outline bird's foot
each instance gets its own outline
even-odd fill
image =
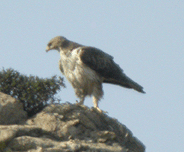
[[[80,101],[79,103],[77,99],[76,101],[76,105],[83,105],[83,102]]]
[[[81,107],[85,109],[86,111],[87,108],[88,107],[84,105],[83,102],[78,102],[78,100],[76,100],[76,105]]]
[[[101,110],[99,107],[95,107],[91,109],[94,110],[94,109],[100,113],[107,114],[109,112]]]

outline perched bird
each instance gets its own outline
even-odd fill
[[[97,48],[88,46],[81,45],[77,43],[71,41],[62,36],[58,36],[50,40],[46,48],[46,51],[53,50],[57,50],[60,54],[61,59],[59,61],[59,68],[62,73],[68,80],[72,85],[75,91],[76,95],[80,100],[79,105],[83,105],[86,96],[93,96],[93,100],[94,106],[98,111],[103,112],[98,106],[99,100],[103,97],[102,83],[108,83],[118,85],[127,88],[131,88],[141,93],[145,93],[142,86],[132,80],[124,74],[122,69],[113,61],[113,57],[110,55]]]

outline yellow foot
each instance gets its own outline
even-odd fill
[[[76,100],[76,105],[81,107],[85,109],[86,111],[88,109],[87,106],[86,106],[82,103],[81,103]]]
[[[78,102],[78,100],[76,100],[76,105],[83,105],[83,102]]]
[[[100,113],[107,114],[109,112],[101,110],[99,107],[94,107],[93,109],[92,107],[92,111],[94,109]]]

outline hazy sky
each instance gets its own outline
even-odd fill
[[[108,111],[108,115],[117,119],[129,128],[135,136],[145,144],[147,152],[182,152],[184,148],[184,1],[180,0],[100,0],[49,0],[45,1],[27,0],[25,1],[1,0],[0,7],[0,66],[6,68],[13,68],[23,74],[30,75],[36,75],[40,77],[47,78],[56,75],[62,75],[58,68],[59,53],[55,51],[45,52],[46,45],[50,39],[58,35],[62,35],[71,40],[81,44],[93,46],[99,48],[113,56],[116,63],[120,65],[128,76],[143,86],[147,94],[141,94],[133,90],[126,89],[121,87],[107,84],[103,85],[105,95],[100,104],[100,108],[105,111]],[[65,78],[67,88],[58,94],[62,98],[63,102],[68,101],[74,104],[77,99],[71,86]],[[91,98],[87,98],[84,104],[90,107],[93,106]]]

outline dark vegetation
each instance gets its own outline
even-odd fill
[[[24,110],[28,113],[28,116],[31,116],[37,113],[42,110],[45,106],[49,104],[49,103],[60,102],[60,98],[56,97],[56,94],[60,91],[62,87],[66,87],[65,86],[63,82],[63,78],[55,76],[54,76],[50,78],[40,78],[36,76],[27,76],[19,73],[19,72],[12,69],[8,69],[4,70],[4,68],[0,73],[0,92],[2,92],[12,96],[13,97],[22,102],[24,106]]]

